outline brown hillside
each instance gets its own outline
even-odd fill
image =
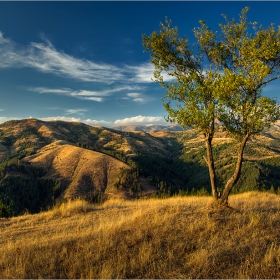
[[[64,198],[68,199],[72,199],[76,197],[80,197],[94,195],[104,192],[108,194],[116,192],[114,185],[118,178],[121,168],[129,168],[129,166],[122,162],[110,156],[97,152],[77,147],[67,144],[63,141],[57,141],[44,147],[36,154],[25,158],[24,161],[28,162],[37,167],[42,167],[48,170],[44,178],[54,178],[60,181],[64,189],[65,187]]]
[[[85,124],[73,122],[53,121],[47,122],[35,119],[26,119],[24,120],[9,121],[0,125],[0,162],[6,158],[14,155],[18,152],[24,150],[30,152],[36,151],[53,142],[59,140],[63,140],[75,145],[78,143],[81,145],[90,147],[96,151],[100,151],[104,149],[121,152],[132,155],[139,153],[148,153],[156,156],[163,155],[168,156],[160,138],[151,136],[149,133],[141,132],[123,132],[112,129],[96,126],[92,127]]]
[[[128,125],[126,126],[117,126],[113,127],[113,129],[125,132],[134,132],[141,131],[143,132],[150,133],[162,131],[183,131],[182,127],[179,125]]]

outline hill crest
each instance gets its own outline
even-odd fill
[[[47,170],[47,172],[43,178],[49,178],[59,180],[62,184],[62,186],[65,191],[63,195],[65,199],[72,199],[76,197],[88,197],[95,196],[99,193],[116,193],[114,186],[117,181],[121,169],[129,169],[130,167],[126,164],[110,156],[94,151],[88,150],[68,144],[64,141],[57,141],[45,146],[35,154],[24,158],[24,161],[27,162],[36,167],[41,167]]]

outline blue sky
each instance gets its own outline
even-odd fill
[[[141,34],[149,35],[153,30],[159,30],[159,23],[164,21],[166,16],[177,26],[181,35],[185,35],[194,43],[193,28],[199,26],[198,21],[202,19],[213,29],[218,30],[218,23],[225,22],[220,14],[225,14],[230,18],[237,18],[242,8],[249,6],[248,20],[259,22],[265,26],[273,22],[276,26],[280,25],[280,2],[250,1],[215,1],[177,1],[133,2],[128,1],[98,2],[66,2],[0,2],[0,123],[12,119],[22,119],[30,117],[46,120],[80,121],[92,125],[100,125],[110,127],[118,125],[141,124],[167,124],[164,119],[166,114],[161,101],[165,91],[158,85],[151,81],[153,70],[149,62],[149,54],[143,51]],[[280,82],[275,82],[265,87],[264,94],[280,99]]]

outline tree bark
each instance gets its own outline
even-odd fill
[[[204,158],[208,166],[209,173],[211,185],[212,193],[214,199],[216,200],[219,198],[218,195],[216,183],[216,174],[215,169],[213,156],[212,149],[212,139],[213,139],[212,135],[205,135],[205,140],[207,152],[207,160],[204,156]]]
[[[233,175],[228,181],[226,185],[222,195],[220,199],[221,199],[222,202],[227,203],[228,199],[228,197],[233,187],[237,182],[240,176],[242,164],[244,149],[249,138],[250,134],[248,132],[243,138],[240,144],[238,152],[238,157],[234,174]]]

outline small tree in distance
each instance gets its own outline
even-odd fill
[[[277,31],[272,23],[266,30],[263,26],[257,26],[256,22],[247,22],[248,6],[241,11],[238,23],[234,19],[229,20],[224,16],[226,23],[220,25],[221,32],[213,32],[204,21],[200,21],[200,27],[193,30],[199,47],[195,50],[189,46],[188,38],[179,36],[177,27],[171,28],[171,21],[166,20],[166,24],[161,23],[161,28],[160,32],[155,31],[149,36],[143,35],[143,45],[151,56],[151,63],[155,66],[154,77],[156,82],[166,89],[163,104],[168,114],[167,121],[176,122],[185,127],[189,126],[201,132],[204,136],[207,154],[204,158],[208,166],[213,198],[219,204],[227,205],[230,192],[240,177],[244,149],[249,138],[259,133],[280,118],[280,110],[276,100],[262,96],[261,92],[264,86],[280,77],[280,27]],[[221,122],[223,127],[239,144],[235,169],[231,177],[226,184],[221,195],[218,194],[214,159],[212,149],[212,142],[217,126],[217,121]],[[165,82],[162,71],[175,78],[170,82]]]

